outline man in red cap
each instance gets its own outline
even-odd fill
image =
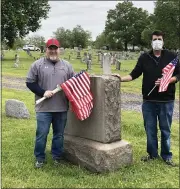
[[[45,159],[45,151],[47,138],[49,131],[51,123],[52,124],[53,134],[51,150],[52,157],[55,164],[58,164],[62,158],[63,150],[64,133],[64,129],[66,124],[68,107],[68,101],[63,91],[55,94],[51,91],[57,87],[57,85],[63,83],[74,75],[74,72],[72,67],[68,62],[64,60],[59,58],[60,52],[59,50],[60,44],[58,40],[52,38],[47,41],[46,46],[46,57],[41,58],[32,64],[26,78],[26,85],[35,95],[35,100],[37,100],[44,96],[44,97],[49,98],[39,104],[36,104],[35,107],[37,123],[36,136],[35,144],[34,153],[36,160],[35,167],[40,168],[44,165]]]

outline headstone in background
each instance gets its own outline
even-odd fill
[[[87,70],[91,70],[92,60],[88,59],[87,64]]]
[[[77,51],[77,59],[81,59],[81,56],[80,51]]]
[[[79,44],[78,50],[81,51],[82,50],[82,46],[80,45]]]
[[[101,67],[102,69],[103,67],[104,54],[102,52],[100,55]]]
[[[101,54],[102,53],[98,53],[98,63],[99,63],[101,59],[100,60]]]
[[[121,64],[120,60],[117,60],[116,63],[116,70],[120,70]]]
[[[113,62],[113,54],[109,54],[111,55],[110,59],[110,63],[112,66]]]
[[[65,52],[65,50],[62,46],[60,49],[59,47],[60,53],[62,56]]]
[[[111,55],[108,53],[104,53],[103,62],[103,74],[107,75],[111,74]]]
[[[113,60],[113,65],[116,65],[117,59],[117,54],[115,52]]]
[[[78,52],[78,47],[74,47],[74,51],[77,52]]]
[[[15,54],[15,60],[14,67],[19,67],[19,55],[17,54]]]
[[[6,101],[5,104],[5,108],[6,116],[11,117],[22,119],[29,119],[30,117],[30,116],[29,112],[27,108],[23,102],[15,99],[10,99]]]
[[[87,52],[84,52],[84,55],[82,61],[83,62],[86,64],[87,64],[89,58]]]
[[[4,60],[4,50],[1,50],[1,60]]]
[[[92,55],[93,54],[89,53],[88,52],[89,60],[92,60]]]

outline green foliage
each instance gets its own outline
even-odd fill
[[[79,47],[81,45],[82,48],[86,48],[89,43],[91,39],[91,33],[89,31],[85,31],[80,25],[77,25],[72,31],[63,27],[59,27],[54,33],[54,37],[58,39],[60,42],[62,47],[66,48]]]
[[[154,23],[155,27],[161,30],[165,33],[165,47],[169,49],[175,49],[180,48],[180,1],[178,0],[157,0],[157,2],[155,4],[155,11],[154,9],[155,18],[156,18]]]
[[[107,45],[107,39],[104,32],[101,33],[101,34],[96,37],[95,44],[96,49],[99,49],[104,46]]]
[[[62,27],[59,27],[54,34],[55,38],[57,38],[60,42],[61,46],[65,48],[70,48],[72,45],[72,31],[68,29],[64,30],[66,29]]]
[[[45,46],[45,38],[42,36],[38,35],[34,35],[32,36],[27,38],[26,40],[26,44],[28,44],[35,45],[35,46],[40,48],[41,46]]]
[[[82,48],[83,48],[87,47],[88,41],[89,40],[91,39],[91,33],[89,31],[85,31],[80,25],[78,25],[74,28],[73,28],[72,32],[73,40],[73,46],[80,46],[80,44]]]
[[[133,3],[131,2],[121,2],[117,4],[115,9],[110,9],[108,12],[105,30],[106,35],[110,35],[112,40],[113,40],[117,43],[119,43],[123,42],[125,50],[127,51],[127,45],[130,44],[134,46],[134,45],[138,45],[142,44],[141,38],[141,34],[144,29],[150,22],[148,18],[148,14],[147,11],[144,11],[140,8],[133,7]]]
[[[47,18],[47,14],[50,8],[49,3],[48,5],[48,0],[28,0],[24,1],[20,0],[13,1],[15,0],[2,0],[1,3],[1,21],[2,19],[1,26],[1,40],[5,42],[6,42],[9,47],[13,47],[14,42],[16,38],[20,37],[24,37],[26,35],[31,31],[34,32],[38,29],[39,29],[41,25],[40,24],[41,19],[45,19]]]

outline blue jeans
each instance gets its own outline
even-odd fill
[[[36,138],[35,143],[34,154],[36,158],[36,160],[40,161],[44,161],[45,159],[45,151],[47,140],[47,138],[49,131],[51,123],[52,123],[53,134],[51,150],[52,155],[53,159],[57,159],[61,158],[63,152],[64,134],[64,129],[66,124],[67,118],[67,112],[37,112],[36,115],[37,121]]]
[[[147,137],[147,153],[152,157],[157,157],[158,155],[158,147],[157,128],[157,119],[159,122],[159,126],[161,133],[161,151],[160,155],[164,160],[173,158],[172,157],[172,152],[170,152],[170,140],[171,128],[172,120],[174,105],[174,101],[168,102],[156,102],[144,101],[142,105],[142,111],[144,120],[144,124]]]

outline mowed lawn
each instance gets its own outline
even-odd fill
[[[36,122],[34,108],[34,96],[31,92],[5,88],[3,88],[2,91],[2,171],[2,188],[179,188],[179,167],[169,167],[160,159],[145,163],[140,161],[141,156],[146,155],[146,138],[141,114],[134,111],[121,111],[121,124],[122,138],[130,143],[133,148],[133,164],[127,167],[123,167],[115,172],[99,174],[92,173],[75,165],[67,162],[59,166],[54,166],[51,157],[50,151],[51,143],[52,131],[51,129],[48,138],[46,153],[47,151],[47,163],[43,169],[34,169],[34,157],[33,153],[35,132],[36,128]],[[14,62],[13,58],[16,52],[11,51],[5,53],[6,60],[2,62],[2,76],[21,77],[25,78],[30,65],[35,60],[31,57],[28,57],[25,52],[20,52],[20,61],[21,65],[18,69],[13,67]],[[26,105],[31,115],[30,119],[26,120],[22,120],[11,118],[5,116],[5,101],[9,99],[16,99],[24,102]],[[179,122],[173,120],[172,131],[172,149],[174,161],[179,164]],[[141,78],[129,83],[121,83],[121,91],[137,94],[141,94]],[[112,72],[120,73],[120,75],[125,75],[129,73],[136,63],[136,60],[130,60],[128,61],[122,61],[122,71],[116,71],[114,66],[112,66]],[[74,60],[70,60],[76,72],[86,68],[85,64],[76,59],[76,55],[75,54],[70,57]],[[92,66],[91,74],[102,74],[102,70],[97,61],[97,56],[93,56],[94,63]],[[33,56],[39,57],[41,53],[33,53]],[[68,59],[68,51],[63,57]],[[160,140],[160,132],[157,133]],[[179,88],[176,93],[179,94]]]

